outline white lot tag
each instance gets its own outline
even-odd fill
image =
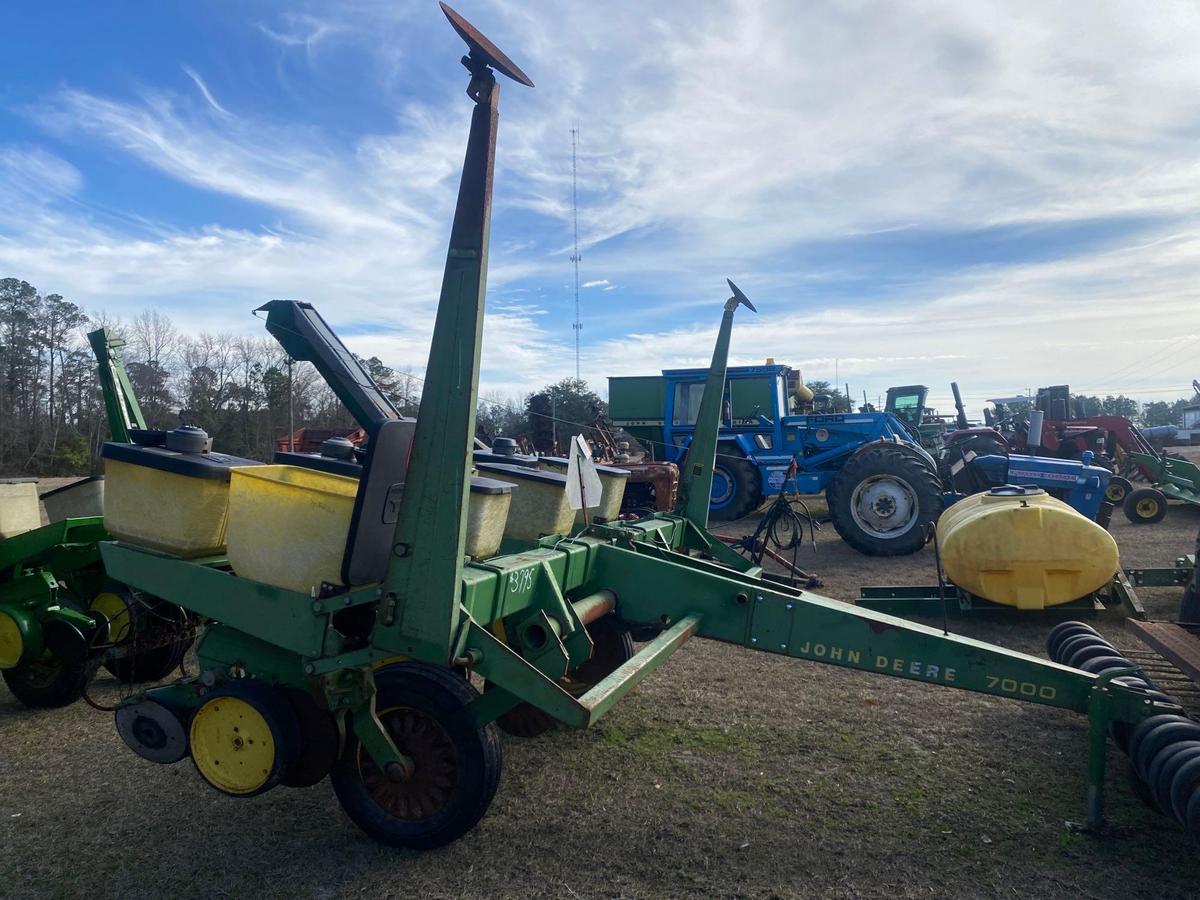
[[[578,510],[584,508],[590,509],[600,506],[602,487],[589,447],[582,435],[575,435],[570,442],[570,452],[567,476],[567,495],[570,508]]]

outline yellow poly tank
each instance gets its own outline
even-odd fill
[[[104,522],[106,530],[116,539],[184,558],[221,555],[225,549],[230,473],[235,467],[260,466],[260,462],[199,449],[207,444],[207,436],[201,430],[186,426],[164,435],[166,444],[145,444],[105,443],[100,454],[105,460]],[[172,438],[175,434],[188,439],[174,445],[185,449],[173,449]]]
[[[505,531],[513,495],[513,484],[497,480],[472,475],[470,482],[470,490],[466,532],[465,553],[473,559],[484,559],[495,555],[499,550]]]
[[[1117,546],[1108,531],[1040,489],[1006,486],[964,498],[944,511],[937,524],[938,542],[945,574],[957,587],[993,602],[1022,609],[1043,609],[1081,598],[1106,585],[1119,567]]]
[[[504,536],[506,540],[521,543],[533,543],[545,535],[569,535],[576,513],[568,504],[565,475],[514,465],[487,463],[476,460],[476,467],[483,476],[499,478],[514,485]]]
[[[230,480],[227,554],[232,569],[240,577],[305,594],[324,583],[342,584],[341,569],[359,479],[296,466],[267,465],[235,470]]]
[[[94,516],[102,516],[104,511],[104,480],[102,476],[81,479],[43,494],[41,498],[49,521],[53,523],[64,519]]]
[[[41,527],[41,511],[35,480],[14,479],[0,482],[0,539],[12,537]]]
[[[588,511],[593,518],[598,517],[608,521],[614,521],[619,518],[621,506],[630,474],[628,470],[612,466],[596,465],[595,468],[601,484],[601,497],[599,505]],[[569,469],[569,459],[558,457],[541,457],[537,463],[540,469],[566,476]],[[581,509],[576,515],[575,524],[580,527],[584,524],[583,513]]]

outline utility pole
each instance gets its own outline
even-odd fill
[[[573,253],[571,257],[574,270],[574,294],[575,316],[573,326],[575,341],[575,379],[580,381],[580,334],[582,327],[580,316],[580,289],[579,264],[581,259],[578,242],[578,209],[577,186],[577,142],[578,130],[575,126],[570,129],[572,145],[572,208],[573,230]]]

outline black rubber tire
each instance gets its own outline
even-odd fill
[[[1128,479],[1118,475],[1113,475],[1109,480],[1105,493],[1105,499],[1109,502],[1117,506],[1123,504],[1126,496],[1134,490],[1132,485]]]
[[[1058,661],[1058,650],[1062,643],[1069,637],[1084,634],[1098,635],[1097,631],[1090,625],[1079,621],[1068,621],[1057,624],[1047,635],[1045,643],[1047,656],[1054,661]]]
[[[1140,488],[1129,493],[1122,505],[1122,510],[1126,517],[1132,524],[1139,525],[1155,524],[1163,519],[1167,513],[1167,498],[1162,492],[1154,488]]]
[[[114,677],[126,684],[163,680],[180,666],[192,642],[189,636],[139,652],[107,659],[103,665]],[[138,642],[156,642],[169,633],[171,629],[183,629],[187,623],[186,615],[182,609],[165,601],[138,594],[131,596],[127,590],[121,589],[126,597],[126,602],[132,619],[128,628],[129,636],[119,646],[129,650],[138,651]]]
[[[370,837],[388,846],[426,850],[449,844],[472,829],[485,814],[495,795],[501,773],[502,755],[500,732],[493,722],[478,728],[469,708],[479,693],[454,670],[417,662],[402,662],[375,671],[377,711],[386,728],[393,720],[391,712],[416,713],[425,727],[436,725],[441,732],[433,738],[452,748],[455,765],[447,797],[442,806],[426,818],[405,819],[391,813],[374,799],[364,779],[382,779],[351,728],[347,731],[345,748],[330,777],[337,799],[351,820]],[[405,734],[391,733],[401,751],[406,753]]]
[[[71,661],[46,652],[40,659],[24,662],[13,668],[2,670],[3,679],[11,693],[26,707],[36,709],[60,708],[72,704],[82,696],[88,676],[86,659]]]
[[[1191,740],[1173,743],[1161,749],[1149,766],[1147,782],[1153,794],[1156,804],[1165,815],[1175,818],[1171,802],[1171,789],[1175,775],[1186,762],[1200,754],[1200,740]]]
[[[864,555],[880,557],[909,555],[923,548],[927,539],[927,526],[936,521],[943,508],[942,484],[938,476],[920,456],[882,442],[859,452],[848,461],[826,489],[826,499],[834,528],[846,543]],[[856,487],[872,477],[904,484],[917,502],[906,528],[899,529],[895,537],[881,537],[866,530],[856,522],[851,508]]]
[[[283,688],[284,693],[296,718],[299,737],[297,752],[294,759],[280,777],[280,784],[290,787],[308,787],[317,784],[327,776],[340,755],[340,736],[337,724],[332,714],[326,709],[319,707],[310,693],[294,688]]]
[[[190,645],[191,640],[178,640],[137,654],[106,660],[104,666],[112,675],[122,682],[128,684],[162,680],[179,668]]]
[[[1187,804],[1186,814],[1184,823],[1187,830],[1194,840],[1200,840],[1200,790],[1195,790],[1192,795]]]
[[[1177,721],[1166,722],[1157,726],[1148,732],[1136,747],[1131,739],[1131,755],[1138,773],[1149,782],[1149,766],[1160,750],[1170,744],[1187,740],[1200,740],[1200,724],[1179,716]]]
[[[710,509],[710,518],[715,521],[730,521],[740,519],[755,511],[763,500],[760,475],[757,466],[751,461],[743,457],[733,456],[729,446],[718,447],[718,457],[715,464],[725,469],[735,486],[735,493],[729,504],[718,509]]]
[[[1171,784],[1169,794],[1171,814],[1182,824],[1186,824],[1187,808],[1189,800],[1200,784],[1200,752],[1190,755],[1189,760],[1177,770]]]
[[[1101,646],[1109,647],[1108,642],[1099,635],[1085,632],[1070,635],[1060,642],[1056,650],[1054,661],[1064,664],[1076,652],[1084,647]]]
[[[1080,670],[1095,675],[1100,675],[1113,670],[1134,668],[1133,664],[1125,658],[1114,655],[1104,655],[1090,659],[1080,666]]]
[[[1155,803],[1153,795],[1148,785],[1138,774],[1131,759],[1127,764],[1126,770],[1129,783],[1134,793],[1146,807],[1161,815],[1162,814]]]
[[[1135,760],[1140,750],[1140,745],[1149,735],[1155,729],[1159,726],[1171,722],[1186,722],[1191,721],[1183,716],[1175,714],[1158,714],[1144,719],[1134,727],[1127,752],[1131,761]]]
[[[1107,642],[1097,643],[1075,648],[1068,658],[1064,659],[1064,664],[1073,668],[1082,669],[1085,664],[1096,658],[1103,657],[1123,658],[1116,655],[1116,651]]]

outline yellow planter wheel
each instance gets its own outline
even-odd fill
[[[295,715],[281,690],[252,680],[245,683],[233,682],[219,689],[196,710],[189,727],[189,747],[193,762],[201,776],[212,786],[226,794],[247,797],[263,793],[276,785],[296,757],[299,743],[299,731]]]

